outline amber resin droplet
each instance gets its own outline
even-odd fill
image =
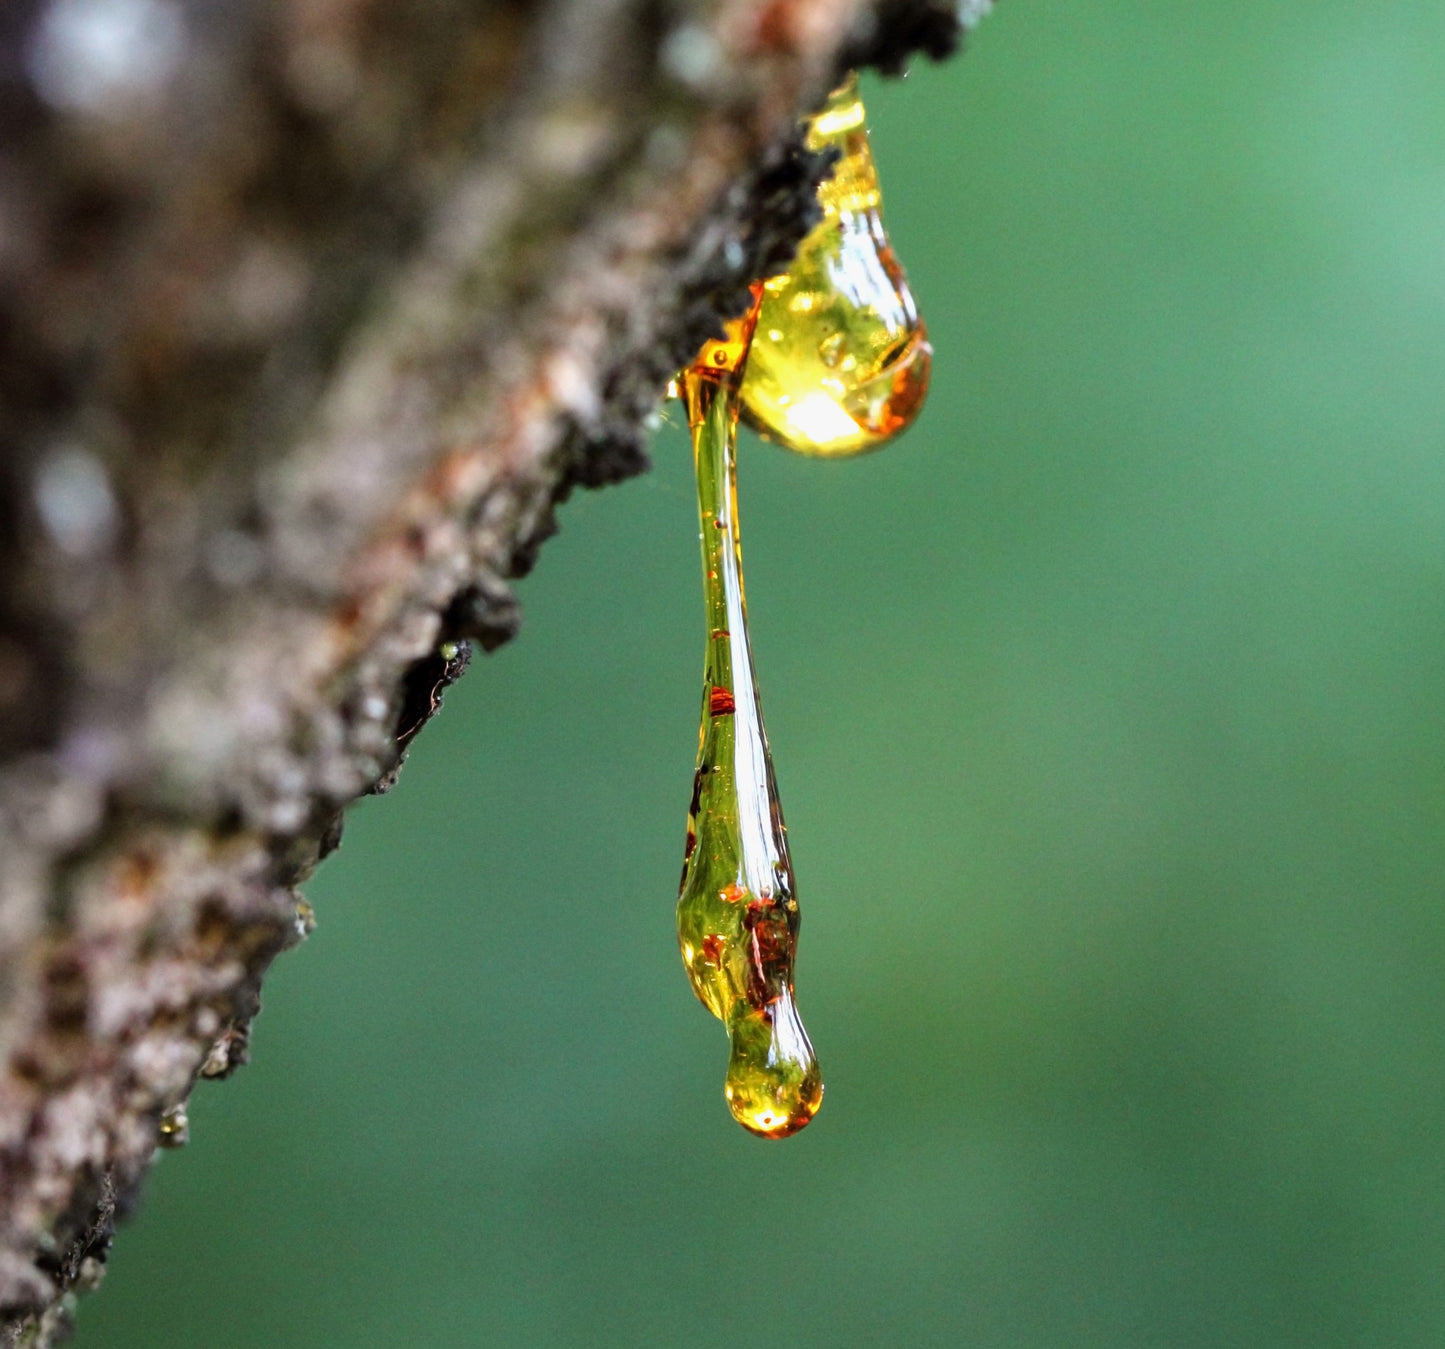
[[[174,1149],[185,1146],[189,1140],[189,1124],[187,1110],[185,1104],[178,1104],[166,1110],[159,1118],[157,1143],[160,1147]]]
[[[932,352],[905,275],[891,248],[881,220],[881,194],[856,81],[851,75],[809,124],[806,142],[814,151],[836,146],[841,158],[817,194],[825,217],[805,238],[789,271],[767,280],[741,390],[743,419],[764,435],[800,453],[839,457],[878,447],[913,422],[926,396]]]
[[[792,866],[754,674],[747,629],[736,502],[736,430],[740,373],[756,310],[729,328],[726,341],[708,343],[683,378],[697,472],[707,632],[700,735],[677,916],[680,948],[695,994],[725,1025],[732,1045],[724,1092],[732,1114],[746,1129],[766,1138],[784,1138],[805,1126],[820,1107],[824,1087],[816,1058],[794,1003],[793,972],[799,921]]]

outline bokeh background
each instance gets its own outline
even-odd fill
[[[475,667],[422,738],[395,794],[353,812],[343,848],[309,887],[320,929],[272,970],[249,1069],[195,1095],[191,1147],[161,1160],[99,1296],[81,1306],[80,1349],[748,1345],[1433,1347],[1445,1341],[1445,7],[1436,0],[1005,1],[958,62],[867,89],[892,228],[938,349],[931,406],[906,440],[874,457],[829,465],[746,444],[740,490],[755,645],[805,909],[798,992],[830,1085],[817,1123],[784,1145],[755,1142],[729,1121],[720,1094],[726,1038],[689,994],[674,947],[672,913],[693,756],[702,635],[688,447],[676,425],[659,433],[652,476],[572,501],[530,580],[521,640]]]

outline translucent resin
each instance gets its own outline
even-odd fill
[[[841,158],[817,194],[825,216],[804,240],[789,271],[767,279],[741,390],[743,419],[762,434],[797,452],[838,457],[876,448],[910,424],[922,406],[928,383],[932,351],[915,303],[882,225],[880,189],[855,78],[851,77],[808,124],[807,144],[815,150],[836,146]]]
[[[681,953],[695,994],[726,1025],[731,1047],[724,1093],[738,1123],[761,1137],[784,1138],[806,1125],[819,1108],[824,1090],[816,1057],[795,1006],[793,976],[799,916],[792,866],[754,674],[746,618],[737,513],[735,448],[740,375],[755,312],[729,327],[727,341],[708,343],[682,378],[696,460],[707,632],[700,734],[677,915]]]

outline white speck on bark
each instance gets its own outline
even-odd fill
[[[26,51],[26,66],[37,92],[49,104],[63,110],[105,115],[122,111],[125,103],[161,88],[185,58],[187,39],[182,11],[170,0],[52,0],[37,22]]]
[[[98,457],[77,444],[68,444],[54,451],[42,461],[37,471],[34,490],[37,508],[42,522],[55,545],[72,557],[83,559],[103,551],[114,539],[118,523],[118,511],[107,472]]]

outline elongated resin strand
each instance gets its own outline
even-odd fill
[[[731,327],[726,342],[709,343],[683,377],[698,483],[707,638],[699,744],[677,917],[680,948],[695,994],[725,1025],[732,1045],[724,1092],[732,1115],[746,1128],[763,1137],[783,1138],[805,1126],[820,1107],[823,1085],[815,1055],[794,1003],[793,974],[799,919],[792,867],[754,675],[747,628],[737,515],[735,454],[740,366],[746,353],[751,317]]]
[[[924,402],[932,352],[907,280],[889,242],[881,219],[881,193],[855,77],[849,77],[808,125],[807,144],[813,149],[837,148],[840,159],[817,193],[824,217],[805,238],[789,271],[767,280],[742,387],[743,418],[762,434],[798,452],[837,457],[878,447],[911,423]]]

